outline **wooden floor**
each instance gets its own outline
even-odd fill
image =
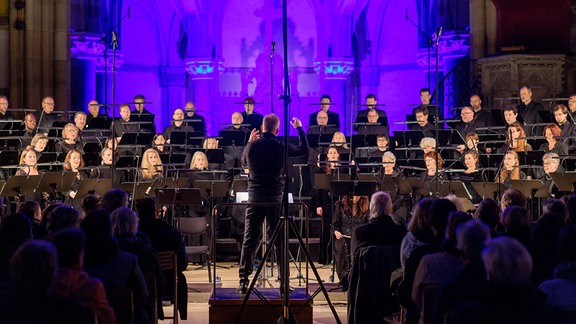
[[[201,292],[194,292],[189,288],[188,320],[179,320],[180,323],[209,323],[209,307],[208,302],[210,285],[208,283],[208,277],[206,268],[198,269],[198,265],[190,264],[187,271],[185,273],[189,287],[199,287]],[[237,287],[238,283],[238,267],[236,263],[228,262],[222,262],[217,264],[225,268],[218,267],[215,274],[220,277],[222,287],[226,288]],[[324,297],[322,296],[317,296],[314,301],[313,310],[313,323],[337,323]],[[345,293],[336,289],[328,294],[342,323],[346,323],[347,306]],[[318,272],[323,282],[330,287],[334,287],[336,284],[331,283],[332,267],[317,265]],[[305,280],[298,280],[298,272],[296,269],[296,264],[291,263],[291,278],[290,285],[294,287],[305,287]],[[267,267],[267,278],[264,282],[264,287],[278,287],[279,283],[275,280],[276,270],[274,268],[274,276],[271,276],[270,267]],[[316,282],[314,275],[309,266],[309,276],[311,285]],[[165,306],[164,311],[167,316],[172,315],[172,307]],[[301,262],[301,271],[302,277],[306,276],[306,270],[305,263]],[[172,323],[172,320],[166,320],[159,323]],[[337,275],[335,281],[338,281]]]

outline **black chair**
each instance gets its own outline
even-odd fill
[[[173,316],[170,317],[164,316],[164,319],[172,318],[174,322],[172,323],[177,324],[179,319],[178,314],[178,289],[177,291],[178,281],[177,256],[174,251],[160,251],[156,253],[160,265],[160,269],[166,273],[169,272],[173,278],[173,289],[172,287],[173,295],[171,297],[173,304]]]
[[[203,217],[181,217],[179,220],[179,230],[185,237],[189,238],[185,248],[187,256],[196,254],[200,254],[206,256],[206,265],[208,272],[208,276],[209,282],[212,282],[211,272],[210,265],[210,249],[208,245],[189,245],[193,237],[198,237],[208,234],[208,225],[206,219]]]

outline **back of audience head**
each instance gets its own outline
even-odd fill
[[[458,226],[470,220],[472,220],[472,217],[468,214],[464,212],[458,211],[454,211],[456,212],[451,212],[449,216],[448,221],[445,232],[445,237],[448,239],[453,239],[455,243],[456,237],[456,230]]]
[[[56,248],[58,256],[58,264],[60,268],[81,270],[83,266],[83,261],[82,259],[85,241],[85,237],[82,231],[76,228],[68,228],[59,231],[53,234],[51,240],[52,243]]]
[[[450,194],[443,198],[452,202],[455,206],[457,211],[464,212],[466,212],[464,205],[460,199],[459,197],[458,197],[454,194]]]
[[[138,218],[133,210],[125,207],[118,208],[110,215],[112,219],[113,225],[113,232],[114,236],[119,237],[128,237],[133,236],[136,234],[138,227]]]
[[[532,269],[532,259],[526,248],[519,242],[515,239],[510,237],[503,236],[491,240],[486,243],[486,246],[482,252],[482,258],[486,271],[487,281],[503,285],[513,285],[519,283],[523,283],[528,281],[531,275]]]
[[[557,246],[557,250],[561,260],[566,261],[572,262],[576,261],[576,224],[566,224],[560,231],[558,235]]]
[[[407,230],[411,232],[416,232],[430,229],[431,223],[431,207],[434,200],[430,198],[424,198],[417,203],[413,211],[412,216],[407,226]]]
[[[67,228],[74,228],[78,227],[80,220],[79,214],[77,210],[71,207],[67,206],[60,206],[55,209],[48,215],[47,226],[48,230],[52,233]]]
[[[40,205],[39,203],[33,200],[28,200],[21,202],[18,206],[17,213],[21,213],[29,218],[31,222],[35,222],[33,221],[40,222],[42,219],[42,215]]]
[[[156,218],[157,212],[157,206],[156,202],[153,198],[149,197],[145,197],[137,200],[135,205],[137,214],[139,219],[144,222],[152,220]]]
[[[564,224],[564,220],[562,216],[558,214],[554,213],[544,213],[538,220],[538,221],[531,226],[531,236],[533,242],[541,242],[555,243],[558,236],[560,230]]]
[[[431,225],[434,232],[436,236],[440,235],[444,236],[445,232],[448,222],[448,218],[450,213],[456,211],[456,206],[450,200],[444,199],[437,199],[432,203],[431,210]]]
[[[0,224],[0,273],[4,270],[6,270],[10,259],[17,248],[25,242],[32,239],[32,230],[30,218],[22,214],[13,214],[15,215],[10,215],[4,218]]]
[[[569,216],[568,209],[567,205],[561,200],[552,198],[547,200],[542,208],[542,215],[550,213],[560,215],[563,220],[564,223],[568,220]]]
[[[566,221],[566,223],[576,223],[576,194],[572,194],[565,199],[569,215],[569,217]]]
[[[501,201],[501,210],[503,211],[509,206],[518,206],[526,209],[527,201],[524,195],[520,191],[511,188],[506,190],[502,196]]]
[[[372,195],[369,207],[370,215],[370,219],[375,219],[384,216],[388,216],[392,215],[392,204],[390,196],[386,192],[378,191]]]
[[[86,265],[98,264],[106,262],[118,254],[118,246],[112,235],[112,222],[108,213],[103,209],[98,209],[98,210],[88,213],[81,223],[81,228],[85,235],[85,258],[84,260]]]
[[[102,199],[99,195],[95,194],[88,194],[82,199],[81,203],[81,207],[83,212],[83,216],[90,212],[98,209],[101,208],[102,200]]]
[[[482,250],[484,249],[486,243],[490,238],[490,231],[487,226],[478,220],[470,220],[465,223],[459,225],[456,230],[457,247],[464,262],[467,262],[480,259]]]
[[[10,271],[14,284],[15,291],[17,295],[26,297],[47,295],[49,289],[52,285],[57,267],[57,255],[56,250],[52,244],[46,241],[38,240],[32,240],[23,244],[17,249],[12,258],[10,264]]]
[[[490,228],[491,231],[495,231],[500,221],[500,207],[495,200],[490,198],[486,198],[479,203],[477,208],[475,212],[475,217]]]
[[[102,199],[101,207],[106,210],[109,214],[117,208],[122,207],[127,207],[129,199],[128,194],[126,191],[119,189],[112,189],[105,193]]]

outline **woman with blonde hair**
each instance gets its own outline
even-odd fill
[[[163,172],[163,168],[161,159],[157,150],[151,148],[146,150],[143,155],[141,163],[141,176],[143,180],[152,180],[157,178],[162,177]]]
[[[208,161],[207,157],[205,153],[200,151],[196,151],[193,156],[191,160],[190,169],[193,170],[207,170],[208,168]]]
[[[20,168],[16,171],[15,176],[24,176],[39,175],[40,173],[37,167],[37,159],[36,152],[30,148],[26,148],[21,154],[19,162]]]
[[[71,123],[67,123],[64,127],[62,131],[62,139],[56,143],[55,147],[55,151],[59,153],[67,153],[72,150],[76,150],[83,153],[83,146],[79,135],[79,131],[77,127]]]
[[[32,139],[29,146],[26,148],[33,149],[36,153],[38,159],[40,156],[44,151],[46,147],[48,142],[48,138],[44,134],[38,133]]]
[[[208,137],[210,138],[206,138],[203,142],[203,149],[218,149],[218,147],[219,143],[217,139],[212,137]]]

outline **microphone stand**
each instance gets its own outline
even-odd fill
[[[274,81],[273,69],[275,50],[276,46],[276,42],[272,41],[271,45],[270,64],[270,89],[271,93],[270,94],[271,103],[270,110],[271,108],[271,113],[274,113],[274,92],[273,94],[274,88]]]

